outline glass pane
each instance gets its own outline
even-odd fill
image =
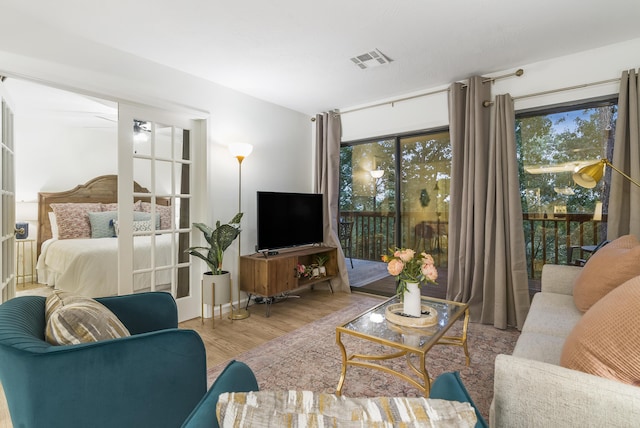
[[[401,223],[401,238],[402,246],[412,248],[417,251],[425,251],[433,255],[439,270],[447,267],[447,238],[448,234],[449,196],[451,161],[452,155],[448,131],[439,133],[400,139],[401,167],[401,184],[400,200],[402,216]],[[441,278],[447,277],[441,274]]]
[[[352,223],[351,255],[355,258],[367,260],[379,261],[388,248],[394,246],[396,241],[395,230],[395,187],[396,183],[395,164],[395,140],[388,139],[374,142],[342,147],[341,154],[340,221]]]
[[[155,170],[155,191],[157,195],[172,195],[172,163],[170,162],[157,160],[154,162]]]
[[[569,254],[575,246],[581,254],[580,247],[587,244],[596,245],[606,234],[606,219],[610,171],[592,190],[575,185],[572,176],[577,169],[596,162],[602,158],[611,159],[617,112],[617,106],[612,102],[600,103],[583,106],[577,106],[559,111],[537,113],[516,118],[516,135],[520,168],[520,182],[524,220],[525,240],[530,278],[539,278],[543,263],[570,263]]]
[[[171,159],[173,151],[173,132],[174,128],[170,126],[159,124],[155,124],[155,157],[165,159]]]
[[[151,185],[152,183],[151,176],[151,172],[152,162],[147,159],[133,158],[133,179],[141,186],[148,189],[149,191],[153,190]]]
[[[149,122],[137,119],[134,119],[133,128],[133,146],[134,154],[145,156],[151,156],[151,123]]]

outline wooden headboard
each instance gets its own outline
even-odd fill
[[[40,255],[42,243],[52,237],[51,227],[48,213],[52,211],[51,203],[112,203],[117,202],[118,198],[117,193],[118,183],[118,179],[117,175],[104,175],[92,179],[84,184],[81,184],[70,190],[58,192],[42,192],[38,193],[38,222],[37,255]],[[149,190],[134,182],[133,193],[150,193]],[[155,202],[159,205],[169,205],[170,200],[166,198],[157,198]],[[134,199],[149,202],[151,198],[143,198],[137,197]]]

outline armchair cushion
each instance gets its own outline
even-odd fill
[[[477,428],[485,428],[489,426],[478,410],[462,381],[458,372],[448,372],[439,375],[433,383],[431,387],[429,398],[448,400],[469,403],[474,409],[477,419],[475,426]]]
[[[70,345],[131,336],[129,332],[116,316],[105,306],[93,299],[57,290],[47,297],[45,305],[46,331],[45,335],[48,342],[54,345]]]

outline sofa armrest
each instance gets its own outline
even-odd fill
[[[561,294],[572,295],[574,281],[583,268],[576,266],[549,264],[545,264],[542,269],[541,286],[541,291]]]
[[[505,355],[498,355],[495,364],[494,391],[494,400],[491,408],[490,423],[492,427],[540,426],[620,427],[633,425],[633,421],[640,421],[640,388],[547,363]]]
[[[178,324],[178,320],[177,307],[174,299],[169,293],[163,292],[146,292],[127,295],[98,298],[96,300],[110,309],[127,328],[132,335],[165,329],[173,328],[177,328]]]

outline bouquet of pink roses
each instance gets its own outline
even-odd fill
[[[414,282],[420,285],[425,281],[435,284],[438,276],[438,273],[432,256],[424,252],[417,256],[415,250],[404,248],[397,248],[394,250],[390,249],[389,254],[382,256],[382,261],[388,263],[387,269],[390,275],[398,277],[397,295],[402,295],[407,288],[407,282]]]

